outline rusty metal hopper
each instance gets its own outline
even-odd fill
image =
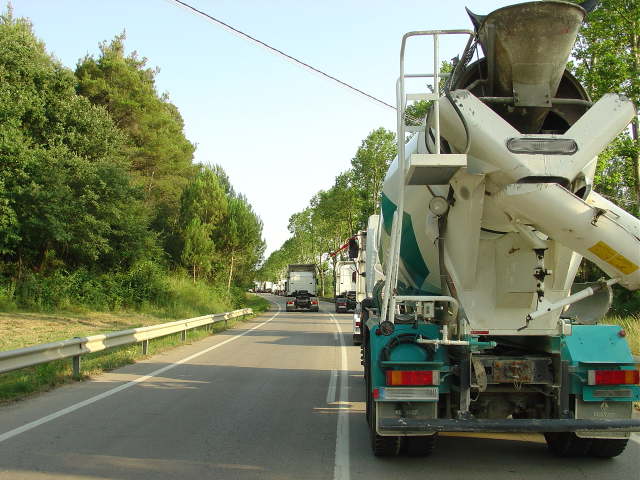
[[[518,107],[530,107],[519,110],[525,130],[534,131],[544,119],[547,108],[551,107],[551,100],[556,94],[580,26],[586,14],[585,9],[576,4],[560,1],[537,1],[513,5],[496,10],[483,17],[475,15],[469,12],[476,27],[481,45],[487,60],[488,91],[490,95],[502,97],[513,97],[513,106]]]

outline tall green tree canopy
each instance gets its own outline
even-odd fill
[[[362,212],[360,221],[363,222],[377,210],[384,178],[391,162],[396,155],[396,134],[383,128],[378,128],[370,133],[362,142],[351,162],[352,168],[352,184],[358,193],[362,201]]]
[[[93,105],[84,97],[76,94],[77,82],[72,72],[62,66],[46,52],[44,45],[36,39],[27,20],[13,18],[10,11],[0,16],[0,251],[4,256],[4,261],[41,268],[46,258],[56,256],[69,265],[90,263],[105,268],[133,261],[153,242],[146,230],[148,223],[140,202],[140,191],[131,183],[127,170],[129,166],[124,150],[126,139],[103,107]]]
[[[636,0],[601,0],[597,8],[588,14],[573,52],[574,59],[573,70],[592,98],[597,101],[603,94],[610,92],[622,93],[634,101],[636,107],[640,107],[640,3]],[[638,115],[632,123],[631,135],[624,133],[600,156],[596,177],[596,188],[628,210],[639,213],[640,193],[640,140]]]
[[[119,127],[126,133],[128,152],[131,168],[144,188],[145,202],[155,214],[152,225],[157,231],[167,233],[173,229],[178,217],[181,191],[195,172],[192,159],[195,148],[183,134],[184,122],[176,107],[170,102],[166,94],[158,94],[155,84],[155,77],[159,71],[146,67],[146,58],[141,58],[134,52],[125,56],[124,33],[117,36],[110,42],[101,43],[99,57],[87,56],[79,62],[75,71],[78,81],[77,91],[95,104],[104,106]]]

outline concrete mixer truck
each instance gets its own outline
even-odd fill
[[[640,221],[592,190],[597,156],[636,116],[636,107],[624,96],[611,92],[594,103],[566,65],[581,24],[594,2],[578,4],[552,0],[511,5],[482,16],[469,12],[474,30],[417,31],[405,34],[401,43],[400,74],[397,84],[398,154],[383,182],[377,238],[378,262],[368,262],[367,277],[385,273],[362,304],[362,341],[367,416],[373,452],[376,456],[395,455],[404,447],[409,455],[426,455],[433,449],[438,432],[541,432],[550,450],[560,456],[614,457],[624,450],[631,432],[640,430],[640,421],[633,418],[633,402],[640,400],[638,359],[633,357],[621,327],[597,323],[610,306],[613,283],[634,291],[640,287]],[[431,37],[434,61],[416,73],[404,71],[407,48],[416,37]],[[441,72],[439,44],[456,36],[466,37],[466,47],[450,73]],[[573,283],[582,257],[596,264],[608,277],[590,284]],[[406,103],[417,100],[431,101],[431,108],[419,127],[406,125]],[[407,85],[416,78],[430,82],[430,92],[407,93]]]

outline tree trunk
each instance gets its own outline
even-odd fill
[[[632,122],[632,136],[635,148],[634,153],[632,160],[633,170],[634,174],[635,186],[636,214],[640,214],[640,156],[639,121],[638,115],[636,117]]]
[[[635,118],[632,122],[632,137],[634,142],[635,150],[634,158],[632,159],[633,169],[635,180],[636,206],[636,214],[640,214],[640,159],[639,118],[637,114]],[[638,82],[638,75],[640,75],[640,35],[638,35],[637,30],[638,24],[634,21],[631,36],[631,46],[633,66],[633,77],[632,82]],[[637,109],[639,107],[636,103]]]
[[[193,278],[193,282],[195,285],[196,281],[196,264],[194,263],[192,268]]]
[[[227,288],[227,291],[230,292],[230,290],[232,278],[234,263],[234,252],[232,252],[231,257],[231,261],[229,273]]]

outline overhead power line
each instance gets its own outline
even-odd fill
[[[307,63],[276,48],[206,13],[181,0],[167,0],[182,7],[195,14],[199,15],[223,28],[228,31],[265,49],[272,53],[282,57],[295,64],[335,82],[348,89],[366,97],[371,100],[388,108],[396,110],[396,107],[380,99],[321,70],[312,66]]]

